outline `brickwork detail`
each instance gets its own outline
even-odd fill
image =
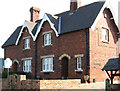
[[[3,79],[2,88],[3,89],[61,89],[68,88],[72,87],[76,85],[80,85],[81,84],[81,80],[79,79],[75,79],[71,80],[73,79],[65,80],[36,80],[30,79],[22,80],[26,78],[25,77],[24,75],[20,76],[17,76],[17,79],[15,75],[10,75],[9,78],[9,88],[8,85],[8,79]]]
[[[97,82],[103,81],[107,78],[107,74],[103,71],[101,70],[104,66],[108,60],[108,59],[113,58],[118,58],[118,39],[117,34],[118,30],[113,20],[110,19],[111,15],[112,16],[109,10],[110,9],[105,9],[102,15],[101,16],[101,17],[97,23],[95,28],[94,30],[90,29],[90,34],[89,32],[90,40],[89,38],[90,46],[90,55],[89,53],[90,57],[90,81],[92,82],[94,78],[95,78]],[[108,35],[109,41],[107,42],[103,42],[102,39],[102,27],[106,27],[109,28],[109,37]],[[104,17],[106,13],[107,17]]]

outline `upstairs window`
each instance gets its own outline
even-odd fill
[[[104,42],[108,42],[110,40],[108,39],[109,37],[108,38],[109,34],[108,29],[103,28],[102,31],[102,41]]]
[[[24,49],[30,49],[30,40],[31,39],[28,38],[24,39]]]
[[[78,72],[82,72],[83,71],[82,68],[82,56],[83,58],[84,54],[77,54],[79,55],[75,55],[75,57],[77,60],[77,69],[74,71]]]
[[[82,70],[82,62],[81,57],[78,57],[77,60],[77,70]]]
[[[48,34],[44,34],[44,46],[52,45],[51,44],[51,33],[46,33]]]

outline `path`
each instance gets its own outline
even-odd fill
[[[0,91],[2,90],[2,79],[0,77]]]

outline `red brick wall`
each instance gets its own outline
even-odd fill
[[[25,58],[32,57],[32,61],[31,59],[32,65],[32,72],[34,75],[34,68],[33,70],[34,66],[34,43],[32,38],[27,29],[27,33],[25,30],[28,28],[25,28],[23,32],[21,37],[20,38],[19,42],[17,46],[14,45],[14,46],[5,47],[4,50],[5,48],[5,59],[8,58],[10,58],[13,62],[15,59],[18,60],[19,64],[18,69],[18,71],[22,71],[23,69],[22,60],[23,62],[22,58]],[[29,36],[30,36],[30,49],[26,50],[24,50],[24,39],[23,38],[28,36]],[[14,69],[10,69],[13,70],[14,72]]]
[[[94,30],[90,29],[90,35],[89,33],[90,38],[89,43],[90,41],[90,81],[92,81],[95,76],[96,81],[104,81],[106,79],[107,75],[108,74],[104,73],[106,72],[101,70],[108,60],[108,59],[113,58],[117,58],[118,56],[118,43],[117,34],[118,30],[116,26],[113,21],[113,20],[110,19],[111,13],[110,14],[109,10],[105,9],[102,15],[101,16],[101,17],[97,23]],[[106,43],[102,42],[102,33],[101,29],[102,29],[101,25],[104,26],[108,27],[110,29],[109,32],[109,43]],[[107,17],[105,18],[104,19],[104,14],[107,14]]]
[[[85,74],[85,48],[86,50],[85,46],[86,42],[85,41],[85,32],[83,30],[70,33],[60,35],[59,37],[56,37],[54,30],[50,28],[50,26],[48,22],[45,22],[41,31],[38,36],[37,41],[37,46],[38,50],[37,54],[38,56],[38,70],[37,74],[40,75],[41,78],[49,79],[52,78],[61,78],[61,61],[63,60],[59,60],[59,57],[64,54],[64,53],[69,55],[71,58],[72,59],[68,60],[69,64],[68,62],[69,67],[68,78],[79,78],[83,79],[83,75]],[[55,55],[54,60],[54,72],[49,73],[45,73],[41,72],[42,70],[42,58],[41,60],[40,56],[53,55],[53,54]],[[52,44],[51,46],[47,46],[43,47],[44,43],[43,42],[44,38],[43,40],[43,32],[47,32],[45,31],[52,31]],[[79,73],[74,71],[77,69],[77,60],[74,56],[78,54],[84,54],[84,57],[82,57],[82,64],[83,72]]]
[[[9,78],[9,88],[8,85],[8,79],[2,79],[2,90],[10,89],[8,90],[13,89],[20,89],[18,90],[25,89],[35,89],[39,90],[41,89],[45,91],[46,88],[46,90],[51,89],[68,89],[72,87],[74,88],[74,86],[78,86],[81,85],[81,81],[80,79],[76,79],[72,80],[72,79],[67,80],[69,79],[65,80],[38,80],[28,79],[24,78],[27,76],[25,75],[19,75],[18,74],[17,79],[15,75],[10,75]],[[25,79],[20,79],[23,78]]]

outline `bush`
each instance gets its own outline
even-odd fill
[[[32,73],[28,73],[21,71],[17,71],[19,72],[9,72],[9,75],[17,74],[18,75],[26,75],[27,80],[28,79],[32,79],[33,78]],[[8,74],[8,72],[2,72],[2,78],[7,78]]]

